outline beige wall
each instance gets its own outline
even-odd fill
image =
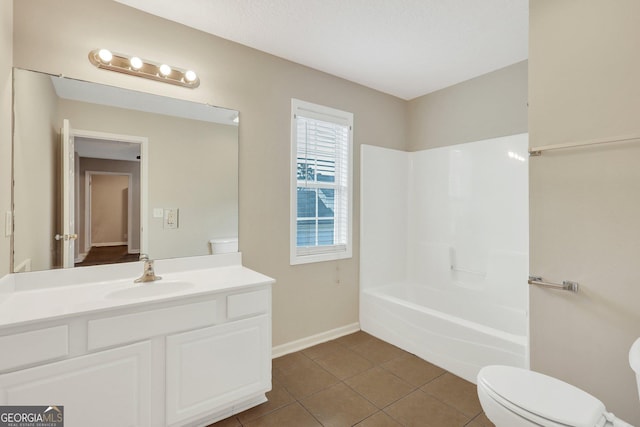
[[[49,269],[56,265],[59,243],[54,238],[55,233],[60,233],[58,212],[57,181],[59,177],[59,137],[58,100],[49,76],[33,73],[17,72],[15,76],[15,92],[21,94],[15,98],[15,107],[14,190],[14,267],[19,268],[21,263],[30,260],[32,270]]]
[[[495,71],[409,101],[408,106],[408,150],[413,151],[493,138],[527,132],[527,61],[523,61]]]
[[[580,282],[580,292],[575,294],[532,288],[530,292],[531,317],[530,321],[531,361],[532,368],[562,379],[588,391],[602,400],[610,411],[634,425],[640,425],[640,406],[634,378],[628,362],[628,350],[634,340],[640,336],[640,283],[638,269],[640,254],[640,167],[640,144],[636,142],[549,152],[530,159],[530,218],[531,236],[530,271],[552,281],[573,280]],[[529,109],[530,144],[534,147],[569,141],[580,141],[640,133],[640,56],[638,52],[640,3],[635,0],[605,1],[531,0],[530,4]]]
[[[278,345],[350,324],[358,321],[359,203],[359,146],[363,143],[401,149],[405,147],[406,102],[335,77],[137,11],[109,0],[31,0],[15,2],[14,64],[20,67],[63,74],[72,77],[233,108],[241,112],[239,161],[240,167],[240,200],[239,237],[245,265],[277,279],[273,294],[273,344]],[[290,101],[292,97],[354,112],[354,258],[347,260],[296,266],[289,266],[289,177]],[[95,69],[87,60],[87,53],[98,46],[195,69],[203,82],[198,89],[192,90]]]
[[[13,1],[0,1],[0,8],[0,226],[0,277],[10,272],[10,236],[5,236],[5,213],[11,211],[11,128],[12,116],[11,112],[12,106],[12,76],[13,34]]]
[[[638,100],[640,96],[640,61],[638,57],[638,22],[640,3],[634,0],[622,0],[611,2],[603,0],[576,1],[530,0],[530,112],[529,117],[532,140],[541,145],[638,133],[640,122],[638,118]]]
[[[112,245],[115,243],[122,243],[126,242],[127,232],[129,177],[122,175],[110,175],[96,174],[92,176],[91,219],[92,243],[96,245]]]

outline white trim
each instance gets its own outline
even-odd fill
[[[149,251],[149,243],[148,239],[149,235],[148,228],[148,186],[149,176],[148,178],[149,157],[148,138],[144,138],[141,144],[140,182],[140,195],[141,199],[140,204],[140,244],[139,253],[148,255]]]
[[[280,345],[272,347],[272,358],[276,358],[298,351],[347,335],[360,331],[360,325],[358,321],[354,323],[337,328],[304,338]]]
[[[70,134],[76,137],[105,140],[109,141],[126,142],[140,144],[140,239],[140,244],[139,253],[148,253],[148,216],[147,218],[148,207],[148,137],[107,133],[87,130],[74,129],[70,129]],[[129,228],[128,233],[128,239],[130,240],[131,231]]]
[[[353,243],[353,171],[354,167],[353,148],[353,113],[348,112],[291,98],[291,108],[290,167],[290,265],[294,265],[351,258]],[[346,245],[342,244],[325,247],[311,248],[300,251],[297,244],[297,137],[296,114],[299,112],[303,112],[303,116],[342,124],[349,127],[348,148],[348,162],[349,168],[347,176],[347,240]],[[336,185],[327,185],[328,189]]]
[[[334,251],[326,252],[318,254],[308,254],[302,255],[295,252],[291,253],[290,265],[298,265],[310,263],[328,261],[352,258],[352,252],[349,250],[345,250],[343,251]]]
[[[91,246],[96,247],[102,247],[119,246],[123,246],[127,244],[127,242],[104,242],[102,243],[96,243]]]

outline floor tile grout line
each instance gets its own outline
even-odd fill
[[[324,427],[324,425],[321,420],[316,417],[301,401],[297,400],[295,401],[314,419],[322,426]]]
[[[469,418],[469,421],[467,423],[474,419],[477,415],[479,415],[482,411],[472,416],[471,417],[463,412],[458,408],[443,400],[442,400],[436,396],[424,391],[420,386],[419,391],[432,398],[445,405],[454,410],[462,415],[466,418]]]
[[[416,388],[413,390],[423,387],[428,384],[447,373],[447,371],[439,367],[437,367],[445,371],[441,373],[422,384],[417,386],[415,386],[407,381],[403,378],[396,374],[396,373],[385,367],[381,365],[380,364],[379,367],[402,381],[410,386]],[[432,364],[434,366],[438,366],[433,364]],[[386,361],[385,364],[387,363]],[[429,363],[431,362],[426,362]]]
[[[421,389],[424,387],[439,378],[444,376],[448,374],[457,377],[456,375],[450,372],[445,370],[446,371],[419,387],[420,391],[432,397],[442,403],[454,409],[462,414],[466,417],[470,417],[458,408],[455,407],[449,403],[443,400],[436,395]],[[471,421],[483,412],[481,408],[480,412],[479,412],[471,416]],[[465,381],[467,380],[462,379]]]
[[[376,408],[378,412],[383,412],[395,421],[401,424],[401,421],[397,419],[387,412],[386,409],[398,402],[406,398],[410,395],[418,391],[432,398],[454,410],[469,419],[465,424],[465,426],[482,413],[482,411],[470,417],[470,416],[464,413],[457,408],[431,394],[424,391],[421,388],[432,381],[446,374],[445,372],[435,377],[424,384],[416,387],[397,377],[413,388],[409,392],[387,404],[383,408],[379,408],[375,403],[370,400],[365,396],[356,390],[344,381],[342,381],[345,385]],[[363,420],[358,421],[362,422]],[[375,415],[373,414],[369,416]]]
[[[466,417],[470,418],[472,420],[482,413],[482,409],[477,413],[471,416],[468,415],[463,412],[458,408],[447,402],[443,400],[436,395],[432,394],[420,389],[420,391],[446,405],[460,413]]]
[[[379,408],[375,403],[370,401],[368,398],[357,391],[347,384],[344,384],[351,389],[356,393],[374,406],[378,410],[372,414],[364,419],[357,422],[360,423],[366,419],[371,417],[379,412],[383,412],[384,414],[392,419],[398,423],[402,425],[401,421],[397,419],[390,414],[384,410],[399,401],[405,398],[416,391],[418,389],[413,389],[408,393],[388,404],[382,408]]]
[[[305,360],[313,362],[313,366],[321,369],[324,373],[328,374],[336,381],[321,388],[308,395],[297,397],[290,390],[281,380],[276,380],[280,386],[290,395],[293,400],[248,421],[254,421],[262,417],[270,415],[295,403],[301,406],[315,421],[324,426],[322,422],[316,417],[311,412],[301,401],[307,399],[334,386],[341,384],[374,407],[374,412],[354,423],[354,425],[378,414],[382,413],[398,423],[403,424],[386,411],[389,407],[419,390],[423,394],[432,398],[452,409],[468,420],[463,425],[467,426],[480,416],[483,412],[481,411],[474,415],[470,416],[435,395],[421,389],[449,372],[433,364],[444,371],[419,385],[415,386],[388,368],[384,366],[396,360],[410,355],[415,357],[419,356],[401,349],[391,344],[372,336],[368,338],[361,339],[359,343],[351,346],[339,341],[342,337],[319,344],[336,344],[336,350],[329,349],[326,353],[321,352],[314,357],[309,356],[314,352],[305,352],[306,348],[290,354],[298,353]],[[377,368],[391,375],[409,387],[409,391],[402,396],[388,403],[381,409],[371,400],[346,382],[350,379]],[[338,377],[318,362],[328,357],[338,349],[347,351],[368,361],[371,365],[363,370],[343,378]],[[353,349],[375,341],[378,340],[382,343],[398,349],[401,353],[387,360],[381,361],[373,360]],[[245,426],[236,415],[236,420],[241,426]],[[284,377],[283,369],[279,368],[280,374]]]

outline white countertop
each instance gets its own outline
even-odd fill
[[[0,293],[0,328],[11,327],[34,322],[107,310],[181,299],[223,291],[231,291],[253,286],[275,283],[273,279],[242,266],[240,254],[231,256],[196,257],[199,260],[166,260],[156,262],[155,271],[162,279],[156,282],[140,283],[133,282],[142,272],[142,263],[131,263],[127,266],[93,269],[86,267],[76,269],[34,273],[31,281],[28,275],[33,273],[21,273],[7,276],[1,279],[3,289]],[[46,286],[46,276],[52,285]],[[127,273],[130,277],[122,278]],[[137,274],[129,274],[135,270]]]

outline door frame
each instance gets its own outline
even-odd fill
[[[77,129],[70,129],[70,135],[76,138],[84,138],[101,140],[105,142],[124,142],[138,144],[140,145],[140,243],[140,253],[144,254],[148,253],[148,138],[140,136],[127,135]],[[75,172],[75,185],[78,189],[80,180],[78,171]],[[128,230],[128,242],[129,248],[131,243],[131,229]],[[130,191],[130,201],[132,196]],[[87,225],[85,222],[85,232]]]

